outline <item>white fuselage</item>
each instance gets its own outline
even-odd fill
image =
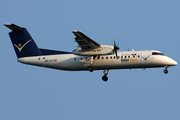
[[[170,58],[164,55],[152,55],[152,52],[158,52],[160,51],[156,51],[152,50],[154,51],[132,51],[122,52],[118,52],[118,59],[116,58],[114,54],[110,55],[102,55],[98,56],[94,64],[93,65],[94,70],[98,70],[115,69],[122,69],[141,68],[161,67],[170,66],[178,65],[177,64],[177,62]],[[89,67],[92,61],[93,60],[91,56],[79,56],[72,54],[59,54],[57,55],[49,55],[43,56],[27,57],[19,58],[18,61],[22,63],[39,66],[51,68],[55,69],[73,71],[88,70],[88,65]]]

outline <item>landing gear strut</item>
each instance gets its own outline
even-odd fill
[[[94,56],[92,56],[91,55],[90,62],[90,66],[88,68],[89,71],[92,72],[94,71],[93,66],[95,62],[97,59],[97,57],[98,55]],[[93,57],[94,57],[94,61],[93,58]]]
[[[102,78],[102,80],[106,82],[108,79],[108,77],[107,76],[110,70],[105,70],[103,71],[104,75]]]
[[[166,75],[168,73],[168,69],[167,71],[168,66],[165,66],[165,70],[163,71]]]

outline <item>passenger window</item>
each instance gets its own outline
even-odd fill
[[[104,57],[101,58],[104,59]]]
[[[120,57],[123,58],[123,56]]]
[[[108,57],[105,58],[108,59]]]
[[[125,57],[126,59],[126,56]]]
[[[80,59],[83,60],[83,58]]]
[[[130,56],[127,57],[130,58]]]
[[[114,60],[116,58],[114,55]]]
[[[135,58],[135,55],[132,57]]]
[[[119,55],[117,58],[119,59]]]
[[[76,60],[76,58],[73,59]]]
[[[141,55],[138,55],[138,59],[140,56]]]
[[[109,58],[112,59],[112,56]]]

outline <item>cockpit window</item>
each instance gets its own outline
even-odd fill
[[[159,53],[159,55],[165,55],[163,53]]]
[[[153,52],[152,51],[152,55],[165,55],[163,53]]]

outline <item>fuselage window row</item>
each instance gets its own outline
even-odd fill
[[[108,59],[114,59],[112,58],[116,59],[116,56],[112,57],[114,56],[107,57],[109,56],[105,57],[101,57],[101,59],[105,59],[103,58]],[[121,59],[126,58],[124,59],[128,58],[131,58],[130,56],[122,56],[121,55]],[[86,58],[80,58],[80,60],[81,60],[85,59],[88,60],[87,56]],[[78,58],[74,58],[74,61],[78,60],[76,59]],[[132,58],[134,58],[135,58],[135,55],[133,55]],[[97,59],[100,59],[100,57],[99,55]],[[118,60],[120,57],[120,56],[117,56]],[[138,58],[140,58],[140,55],[138,55]],[[94,57],[93,59],[95,59]]]

